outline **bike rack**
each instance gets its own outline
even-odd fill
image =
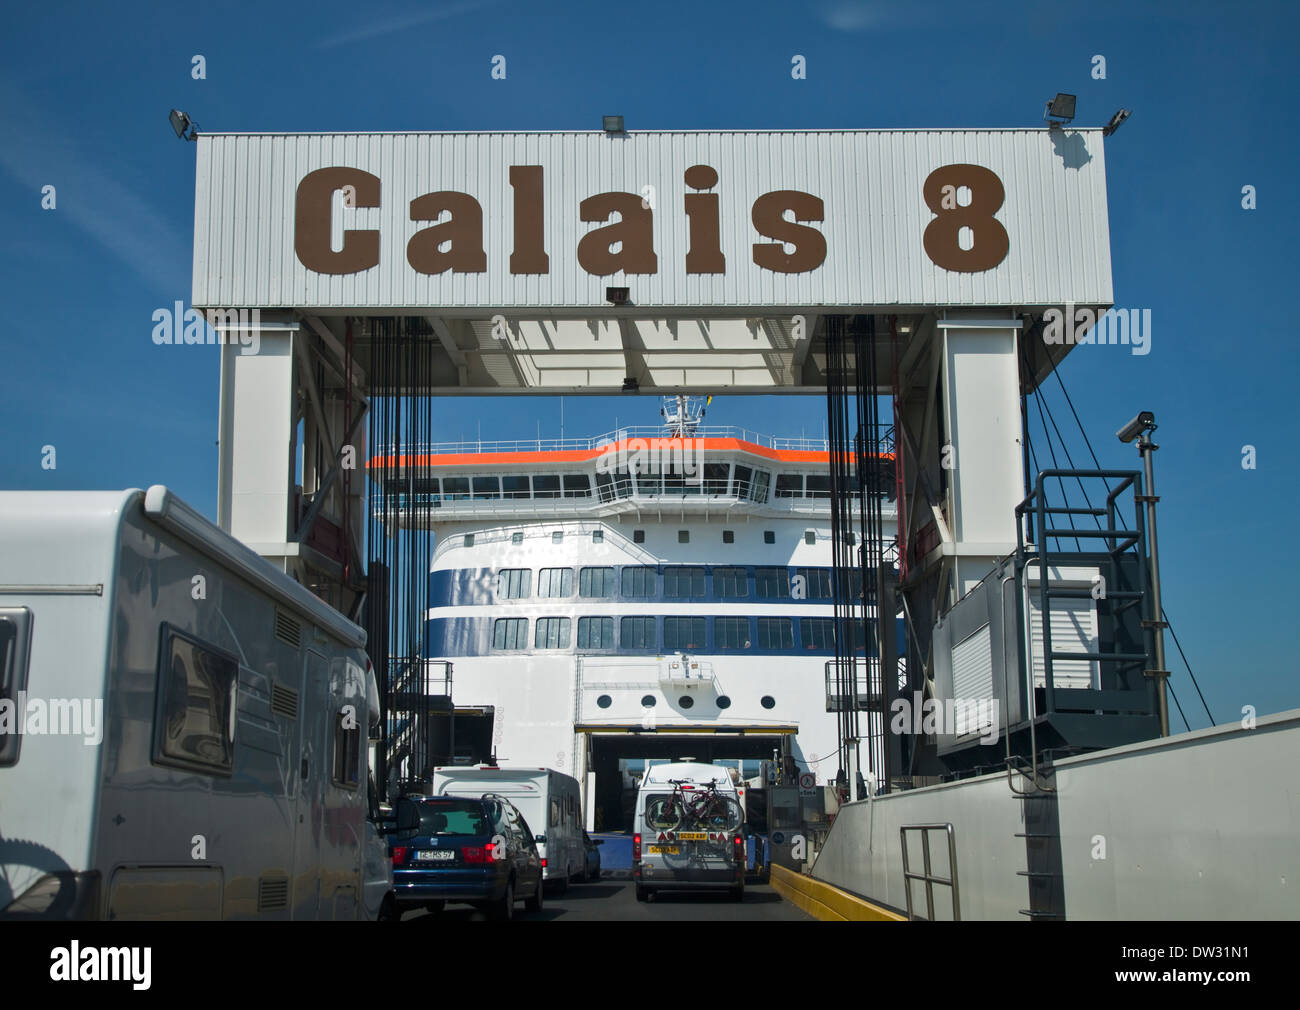
[[[952,891],[953,921],[960,921],[958,877],[954,831],[952,823],[900,826],[900,839],[902,850],[903,871],[908,921],[915,921],[911,887],[911,880],[921,880],[925,881],[927,921],[934,921],[933,886],[937,884],[950,887]],[[934,875],[932,871],[929,839],[931,831],[945,831],[947,836],[951,877],[945,878]],[[907,835],[908,831],[921,832],[923,862],[923,873],[911,873],[908,854]]]

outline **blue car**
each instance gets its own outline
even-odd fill
[[[544,907],[542,864],[534,838],[522,814],[507,799],[489,794],[481,798],[405,796],[397,801],[394,810],[398,824],[389,837],[389,851],[393,866],[394,889],[383,918],[398,919],[405,910],[422,907],[439,913],[447,902],[469,903],[485,910],[495,919],[513,919],[515,902],[524,900],[527,911],[537,913]]]

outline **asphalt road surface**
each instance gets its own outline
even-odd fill
[[[522,921],[813,921],[812,917],[786,901],[768,885],[747,883],[742,903],[731,902],[724,892],[668,892],[657,894],[651,902],[636,902],[632,881],[606,878],[597,883],[571,885],[565,894],[546,892],[543,912],[536,915],[526,912],[522,903],[516,904],[515,917]],[[427,924],[481,920],[486,918],[484,913],[465,905],[450,904],[436,916],[422,910],[409,912],[403,918],[404,922]]]

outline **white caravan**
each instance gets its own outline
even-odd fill
[[[363,647],[364,631],[158,485],[145,492],[0,492],[0,918],[207,919],[373,919],[392,886],[367,770],[367,729],[378,726],[378,694]]]
[[[544,868],[544,880],[564,889],[571,880],[585,877],[586,870],[581,797],[578,781],[562,772],[545,768],[520,768],[480,765],[472,767],[452,766],[435,768],[432,783],[432,794],[475,797],[490,793],[503,796],[518,808],[535,836]]]

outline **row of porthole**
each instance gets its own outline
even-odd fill
[[[610,695],[604,694],[597,697],[597,704],[599,708],[606,709],[611,706],[613,700]],[[684,695],[678,699],[679,706],[684,709],[688,709],[694,706],[694,699],[689,695]],[[731,706],[731,699],[723,694],[716,699],[717,708],[725,710]],[[641,700],[642,708],[652,708],[656,706],[657,700],[653,695],[645,695]],[[769,695],[765,695],[759,700],[762,707],[769,710],[775,707],[775,699]]]

